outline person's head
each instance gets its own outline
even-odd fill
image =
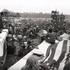
[[[52,29],[49,29],[49,32],[52,33]]]
[[[30,57],[29,59],[28,57],[25,67],[22,68],[22,70],[39,70],[39,67],[37,62],[34,58]]]
[[[48,66],[44,63],[43,63],[40,65],[41,69],[42,70],[49,70]]]

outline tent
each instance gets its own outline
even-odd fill
[[[2,30],[2,32],[0,34],[0,69],[3,70],[4,67],[3,67],[5,63],[7,54],[7,47],[6,42],[6,38],[8,34],[8,30],[6,29]]]
[[[8,31],[9,30],[5,29],[1,31],[3,32],[0,34],[0,57],[2,57],[4,53],[3,52],[4,48],[4,44],[7,36],[8,35]]]

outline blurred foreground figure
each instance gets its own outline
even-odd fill
[[[63,69],[64,70],[70,70],[70,52],[69,52],[66,59],[65,65]]]
[[[47,35],[46,36],[46,41],[52,44],[55,44],[56,37],[56,33],[51,30],[53,29],[49,29],[49,31]]]
[[[66,64],[63,70],[70,70],[70,62]]]
[[[37,61],[36,61],[34,57],[32,57],[28,58],[28,59],[25,66],[20,70],[39,70],[39,66]]]

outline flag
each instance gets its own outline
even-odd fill
[[[62,70],[65,64],[65,63],[67,56],[68,52],[69,54],[70,46],[70,40],[64,40],[60,41],[60,42],[55,44],[51,46],[49,55],[45,61],[45,62],[50,64],[55,60],[59,65],[59,70]],[[46,52],[46,54],[47,54],[47,53]]]

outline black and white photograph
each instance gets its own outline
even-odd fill
[[[70,1],[68,0],[0,0],[0,70],[70,70]]]

